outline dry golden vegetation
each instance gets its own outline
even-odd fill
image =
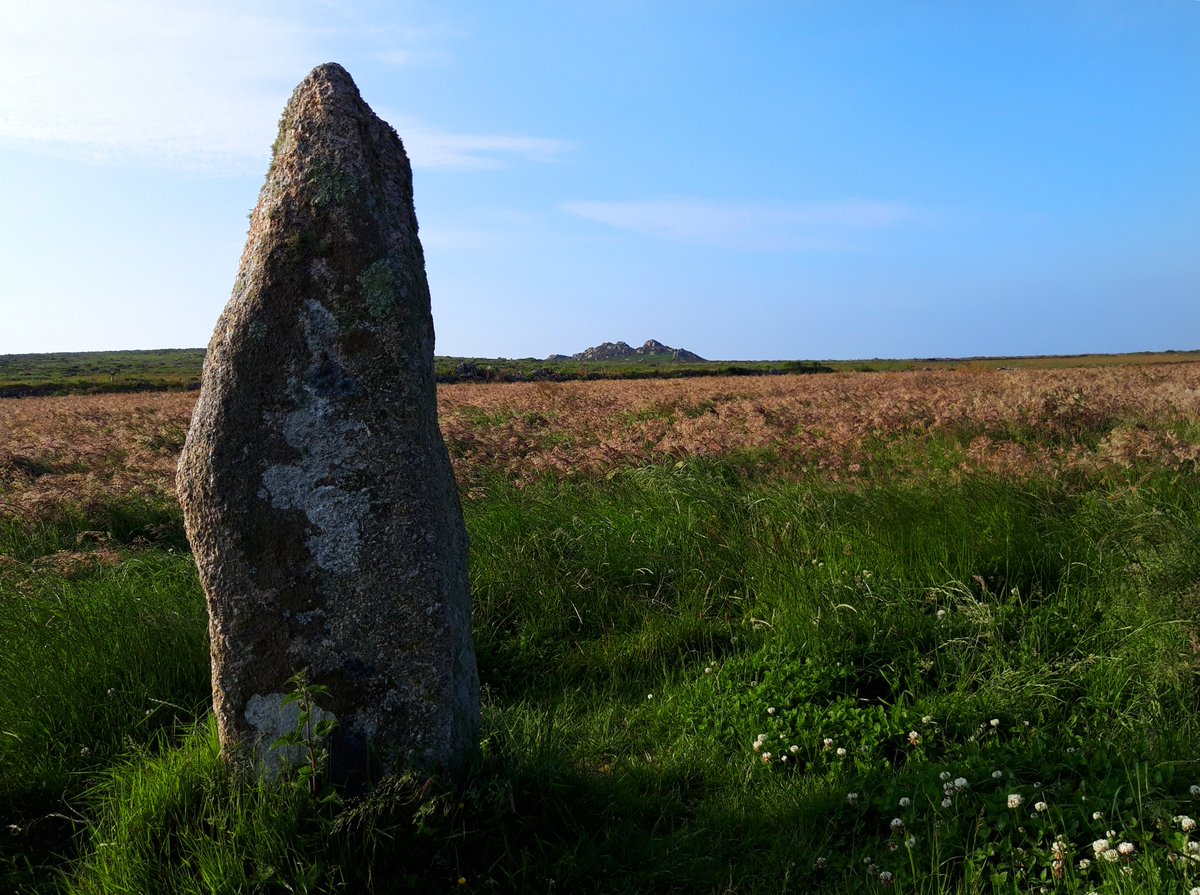
[[[731,458],[786,478],[818,474],[847,479],[887,470],[917,473],[927,470],[981,469],[1016,475],[1039,473],[1059,475],[1151,462],[1173,468],[1195,468],[1200,459],[1200,363],[1076,369],[978,370],[663,380],[447,385],[438,389],[442,425],[460,480],[469,491],[487,474],[499,473],[520,482],[544,475],[600,476],[615,468],[694,457]],[[172,500],[174,468],[195,397],[194,393],[133,394],[0,400],[0,515],[47,519],[70,508],[136,495],[155,501]]]

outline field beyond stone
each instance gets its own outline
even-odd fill
[[[470,531],[474,627],[484,691],[483,760],[464,790],[414,778],[384,780],[366,800],[310,795],[306,787],[238,788],[223,775],[210,722],[205,609],[172,487],[194,393],[145,393],[0,400],[0,891],[75,892],[1190,892],[1200,881],[1200,722],[1200,363],[1130,366],[439,386],[439,408]]]

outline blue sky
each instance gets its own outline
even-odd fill
[[[295,84],[324,60],[346,65],[372,108],[396,127],[411,156],[440,354],[516,357],[571,353],[605,340],[655,339],[721,359],[963,356],[1200,348],[1200,2],[1196,0],[937,2],[630,0],[471,2],[43,0],[6,9],[0,36],[0,264],[0,353],[202,346],[228,297],[280,113]]]

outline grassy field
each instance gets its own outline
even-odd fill
[[[698,380],[443,386],[438,398],[472,540],[473,621],[484,689],[483,758],[462,790],[416,778],[386,779],[365,799],[310,794],[300,782],[273,788],[236,787],[222,773],[209,713],[205,610],[170,481],[194,396],[179,393],[78,396],[0,402],[0,808],[0,890],[42,892],[923,892],[1189,892],[1200,883],[1200,666],[1200,364],[1082,370],[973,370]]]
[[[523,359],[438,357],[434,362],[439,383],[486,382],[589,381],[599,379],[635,380],[649,378],[687,379],[692,377],[797,374],[832,372],[901,372],[927,370],[1051,369],[1119,365],[1150,365],[1200,361],[1200,352],[1167,351],[1124,354],[1004,358],[739,361],[676,362],[668,355],[630,360],[584,362]],[[163,349],[159,350],[0,355],[0,397],[16,397],[158,390],[193,390],[198,388],[205,349]]]
[[[0,397],[58,394],[141,391],[149,390],[198,388],[204,349],[164,349],[158,350],[0,355]]]

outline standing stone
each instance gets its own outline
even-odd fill
[[[331,777],[354,786],[401,768],[458,772],[470,761],[478,744],[479,688],[470,624],[466,535],[453,474],[437,422],[430,299],[413,206],[411,169],[399,136],[366,105],[346,70],[333,63],[317,67],[294,91],[281,120],[271,166],[256,206],[233,292],[208,346],[201,391],[178,469],[178,490],[209,607],[214,704],[223,751],[233,766],[272,776],[293,747],[275,747],[275,740],[296,728],[297,706],[284,703],[290,677],[305,668],[312,682],[329,688],[320,716],[337,720],[329,745]]]

